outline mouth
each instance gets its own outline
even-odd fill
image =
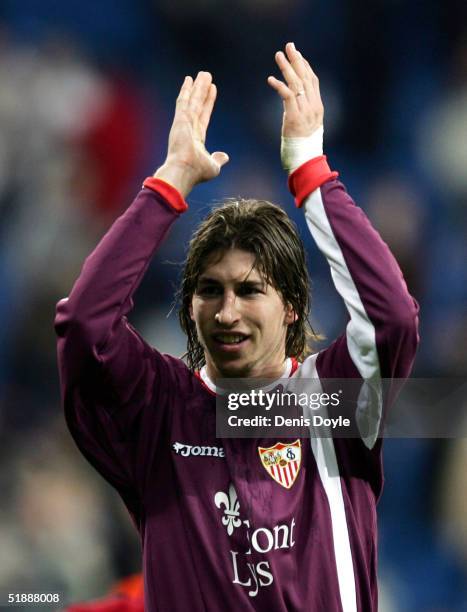
[[[251,336],[242,333],[226,332],[219,332],[212,335],[212,338],[216,346],[223,351],[229,352],[233,352],[241,350],[246,344]]]

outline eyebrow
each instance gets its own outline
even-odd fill
[[[246,279],[242,281],[237,281],[236,284],[238,285],[257,288],[262,288],[266,287],[267,283],[262,280],[248,280]],[[215,285],[222,285],[223,283],[217,279],[210,278],[212,277],[201,276],[198,280],[197,286],[204,285],[214,284]]]

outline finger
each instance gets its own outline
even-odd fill
[[[193,80],[191,76],[186,76],[184,80],[178,95],[176,102],[176,109],[185,109],[188,103],[190,96],[191,91],[193,84]]]
[[[211,84],[200,115],[199,120],[200,127],[202,140],[204,141],[206,137],[206,134],[217,95],[217,88],[212,82]]]
[[[226,164],[229,160],[229,156],[224,152],[219,152],[217,151],[213,153],[212,152],[211,157],[218,166],[221,167]]]
[[[307,70],[310,74],[312,76],[317,79],[318,79],[317,75],[316,74],[313,70],[308,60],[302,56],[304,64],[306,65],[307,69]]]
[[[284,103],[285,107],[287,111],[298,111],[297,95],[283,82],[273,76],[269,76],[267,80],[269,85],[277,92],[282,99]]]
[[[295,47],[294,43],[288,42],[285,48],[286,52],[286,56],[291,65],[293,69],[300,79],[306,79],[308,75],[307,67],[306,67],[303,56],[301,54]]]
[[[302,85],[302,89],[306,94],[306,95],[309,100],[314,93],[314,80],[316,77],[311,69],[311,67],[302,55],[295,47],[294,43],[287,43],[286,48],[287,57],[292,67],[301,80]]]
[[[189,101],[189,110],[194,113],[195,116],[199,118],[201,114],[205,101],[207,97],[212,80],[212,75],[208,72],[201,71],[198,74],[193,85]]]
[[[277,92],[284,101],[293,101],[297,97],[295,93],[283,82],[273,76],[269,76],[267,80],[269,85]]]
[[[311,84],[315,91],[319,94],[319,80],[317,75],[316,75],[307,59],[302,56],[303,62],[305,66],[308,75],[306,81],[307,82],[311,83]]]
[[[303,89],[303,85],[301,80],[282,51],[278,51],[275,56],[276,62],[279,68],[280,69],[288,87],[296,94]]]

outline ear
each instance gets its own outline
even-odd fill
[[[285,315],[285,319],[284,319],[286,324],[289,325],[293,323],[298,320],[298,315],[290,304],[286,304]]]
[[[189,312],[190,318],[193,322],[194,320],[193,309],[192,302],[191,302],[189,306]]]

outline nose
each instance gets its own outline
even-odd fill
[[[223,298],[222,302],[218,311],[215,315],[215,321],[221,325],[230,327],[237,323],[239,319],[239,313],[236,306],[236,295],[233,293],[226,293]]]

